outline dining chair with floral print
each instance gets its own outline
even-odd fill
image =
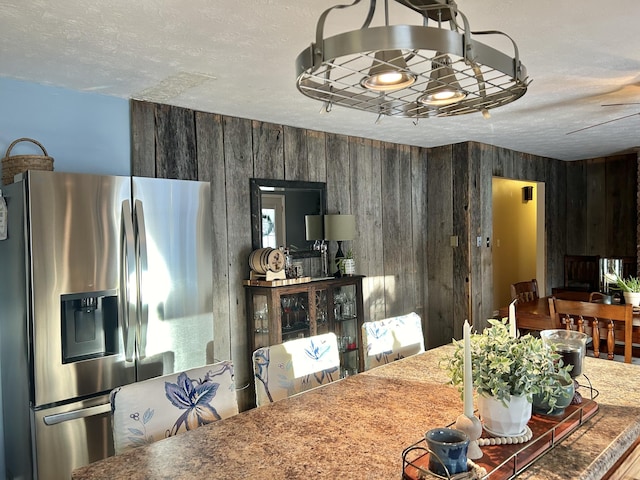
[[[253,354],[253,363],[257,406],[262,406],[288,397],[336,380],[340,377],[340,364],[339,353],[336,334],[331,332],[326,334],[292,340],[283,343],[257,349]]]
[[[114,444],[116,454],[197,428],[202,425],[238,414],[233,365],[231,361],[224,361],[181,372],[166,375],[115,388],[110,395]]]
[[[406,315],[388,318],[382,320],[366,322],[362,324],[362,337],[365,348],[364,357],[364,366],[366,370],[425,351],[423,331],[420,316],[415,313],[411,313]]]

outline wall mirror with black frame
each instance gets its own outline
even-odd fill
[[[311,257],[320,255],[319,251],[313,249],[314,241],[306,241],[305,215],[324,215],[326,211],[326,183],[250,178],[252,237],[252,246],[254,250],[259,248],[287,246],[293,258]]]

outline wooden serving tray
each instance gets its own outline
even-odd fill
[[[561,441],[578,428],[587,420],[597,413],[599,406],[594,400],[583,399],[582,403],[578,405],[570,405],[561,416],[551,416],[534,414],[528,424],[533,434],[532,439],[527,443],[489,446],[482,446],[483,457],[474,461],[477,465],[486,468],[487,474],[484,478],[494,480],[505,480],[511,478],[526,468],[544,453],[553,448]],[[423,439],[405,450],[403,454],[403,480],[420,480],[432,478],[443,478],[428,471],[429,454],[427,450],[426,441]],[[472,475],[460,474],[451,478],[472,478]],[[481,438],[492,438],[484,430]]]

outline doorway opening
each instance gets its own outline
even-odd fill
[[[541,296],[546,296],[546,253],[545,230],[545,185],[541,182],[523,181],[492,177],[492,188],[493,246],[492,254],[493,276],[493,305],[494,311],[511,302],[510,285],[519,281],[537,280]]]

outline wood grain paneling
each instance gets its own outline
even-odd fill
[[[566,216],[567,226],[566,249],[568,254],[599,255],[604,257],[627,256],[635,256],[637,248],[637,228],[638,223],[637,208],[629,199],[636,198],[638,189],[637,180],[637,154],[624,155],[572,162],[566,165],[566,184],[567,200]]]
[[[285,165],[285,174],[283,178],[287,180],[292,180],[290,179],[309,181],[309,160],[307,152],[306,137],[306,131],[301,129],[290,127],[284,127],[284,131],[286,140],[284,153]]]
[[[428,281],[428,287],[426,307],[428,322],[426,345],[430,348],[450,342],[454,335],[453,319],[454,315],[454,255],[458,256],[460,251],[468,248],[465,238],[461,236],[462,232],[454,228],[453,204],[454,200],[453,191],[454,175],[452,146],[434,148],[429,152],[426,167],[427,177],[426,195],[428,208],[427,217],[427,254],[425,267]],[[458,247],[452,247],[450,241],[451,236],[458,237]]]
[[[283,127],[278,125],[267,124],[263,122],[251,121],[252,128],[253,154],[253,176],[257,178],[280,179],[284,178],[284,142]]]
[[[495,149],[489,146],[471,142],[470,147],[472,161],[477,164],[474,169],[477,186],[477,199],[472,203],[476,206],[472,211],[471,221],[482,240],[481,246],[471,250],[476,253],[472,257],[472,278],[476,280],[472,286],[475,300],[472,315],[474,319],[474,324],[479,331],[487,326],[486,319],[493,317],[493,270],[492,266],[493,254],[493,220],[492,173],[493,159],[495,155]]]
[[[415,306],[420,303],[416,298],[416,268],[415,249],[413,243],[413,230],[414,226],[412,212],[412,186],[413,182],[411,164],[411,150],[409,146],[401,145],[398,148],[398,162],[400,167],[398,183],[400,228],[397,233],[400,243],[400,251],[401,255],[398,272],[398,280],[396,290],[394,294],[397,299],[397,312],[401,315],[415,310]],[[402,296],[397,294],[403,292]]]
[[[607,254],[614,256],[621,256],[632,255],[636,248],[636,239],[633,227],[637,226],[637,210],[630,205],[629,194],[637,187],[636,180],[633,175],[628,174],[633,171],[636,164],[635,155],[612,158],[606,160],[606,178],[605,182],[606,194],[606,220],[605,229],[607,242],[606,249]]]
[[[156,175],[162,178],[191,180],[197,180],[197,165],[194,112],[190,110],[166,105],[159,105],[156,109],[156,116],[155,123],[157,132],[156,139]]]
[[[472,249],[476,248],[476,236],[471,223],[471,204],[474,200],[471,196],[471,185],[472,175],[470,162],[469,147],[467,143],[452,145],[453,179],[452,187],[453,201],[453,231],[459,238],[459,243],[462,248],[454,249],[452,286],[453,284],[451,327],[455,336],[459,339],[463,329],[456,327],[468,319],[472,324],[484,321],[473,317],[474,307],[472,301],[472,285],[477,279],[472,279]]]
[[[597,252],[596,255],[603,255],[606,250],[606,236],[602,234],[606,224],[606,167],[603,159],[597,159],[588,162],[586,187],[587,193],[586,197],[587,219],[587,229],[585,233],[587,240],[587,252]]]
[[[156,104],[145,102],[140,102],[136,101],[130,103],[131,143],[132,166],[131,167],[132,175],[144,177],[156,177],[156,163],[155,140],[156,131],[155,124],[155,114]]]
[[[518,153],[504,148],[489,146],[492,150],[493,162],[493,175],[499,177],[515,179],[516,177],[516,169],[514,166],[514,158]]]
[[[403,298],[397,295],[396,292],[405,292],[407,275],[402,271],[409,266],[403,263],[403,250],[410,248],[405,239],[405,234],[402,230],[407,223],[404,216],[411,213],[403,209],[402,177],[408,166],[400,146],[394,144],[384,143],[382,154],[382,190],[384,194],[384,200],[382,204],[383,264],[384,276],[385,316],[388,317],[400,315],[404,311]]]
[[[349,168],[349,140],[346,136],[334,134],[326,134],[326,158],[328,213],[333,214],[349,214],[351,211],[350,196]],[[331,260],[335,259],[335,254],[337,250],[337,242],[331,240],[328,245],[328,250]],[[332,266],[329,272],[338,270],[334,262],[329,262]],[[349,248],[345,242],[345,248]]]
[[[567,182],[566,191],[566,205],[564,209],[564,213],[567,227],[566,240],[567,251],[569,255],[586,255],[589,250],[587,246],[587,240],[588,236],[585,234],[584,227],[587,223],[588,209],[583,207],[586,205],[587,190],[587,171],[585,162],[580,162],[570,167],[571,173],[571,181]],[[554,285],[555,286],[562,285],[562,281],[561,283]],[[570,215],[566,214],[570,211]]]
[[[356,238],[352,243],[354,256],[357,260],[357,272],[364,275],[363,283],[365,318],[365,322],[385,318],[384,300],[383,255],[382,216],[382,192],[381,177],[380,142],[358,138],[350,138],[350,167],[351,213],[355,215],[357,224],[356,233]]]
[[[568,192],[567,183],[567,162],[547,161],[545,179],[545,206],[547,267],[546,278],[546,291],[551,292],[553,287],[564,284],[564,255],[568,253],[567,246],[568,225],[566,204]]]
[[[350,200],[349,163],[349,149],[350,143],[348,137],[343,135],[331,134],[326,134],[326,167],[327,189],[327,196],[331,201],[328,206],[329,212],[335,214],[339,213],[348,214],[351,210]]]
[[[308,180],[316,182],[327,182],[326,161],[326,133],[308,130],[304,130],[306,141],[307,153],[307,157],[309,176]],[[304,159],[299,160],[304,162]]]
[[[428,296],[428,281],[425,267],[428,254],[428,219],[427,210],[428,206],[427,191],[427,149],[412,146],[410,153],[411,159],[411,194],[411,214],[412,242],[413,253],[411,259],[414,278],[414,301],[413,310],[421,317],[423,332],[427,331],[429,320],[426,300]]]
[[[253,379],[248,351],[245,292],[241,282],[249,276],[248,257],[251,252],[250,205],[250,198],[247,179],[253,175],[252,134],[251,121],[232,117],[223,117],[225,162],[227,225],[228,254],[227,259],[229,267],[229,310],[231,330],[231,357],[234,362],[236,383],[236,388],[243,389],[238,392],[239,404],[246,405],[250,400],[243,397],[250,390],[243,390]]]
[[[231,358],[232,350],[231,342],[232,330],[229,299],[233,297],[229,290],[229,281],[230,269],[228,260],[229,256],[229,244],[227,223],[226,196],[225,186],[226,182],[222,117],[219,115],[196,112],[196,127],[198,170],[198,180],[210,182],[211,187],[212,219],[212,229],[213,293],[212,303],[213,307],[214,329],[213,361],[217,361]]]

